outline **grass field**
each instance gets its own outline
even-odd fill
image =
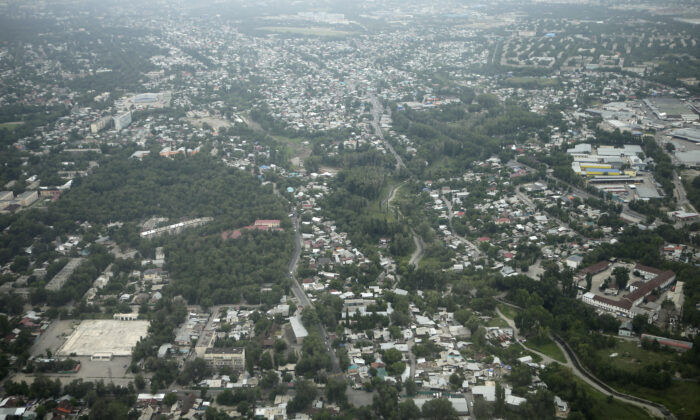
[[[519,310],[508,305],[498,303],[497,306],[503,315],[512,320],[514,320],[519,311]]]
[[[622,386],[614,385],[617,390],[663,404],[680,419],[691,419],[700,416],[700,399],[696,396],[700,395],[700,384],[695,382],[673,381],[671,387],[663,390],[656,390],[631,384]],[[602,358],[607,358],[615,363],[618,368],[634,371],[649,365],[669,362],[675,364],[681,363],[678,353],[661,351],[657,352],[646,350],[638,346],[637,341],[619,340],[613,349],[606,349],[598,351],[598,355]],[[614,353],[618,354],[613,358],[609,357]]]
[[[655,352],[646,350],[638,346],[638,341],[619,340],[613,349],[606,349],[598,351],[598,355],[603,359],[614,360],[617,367],[632,371],[636,371],[639,367],[650,364],[661,363],[668,361],[676,361],[679,356],[674,352]],[[613,353],[617,353],[616,357],[610,358]]]
[[[552,340],[548,339],[543,340],[539,340],[536,344],[535,341],[526,341],[524,344],[528,347],[540,352],[562,363],[566,363],[566,359],[563,353],[557,345]]]
[[[513,78],[506,79],[504,83],[507,85],[512,86],[528,88],[535,88],[554,87],[559,85],[559,80],[555,79],[548,78],[526,77],[511,77]]]
[[[593,418],[602,419],[614,419],[618,420],[631,419],[651,419],[652,417],[643,409],[623,402],[617,399],[613,399],[610,403],[606,396],[590,386],[577,377],[573,377],[580,387],[583,387],[594,402],[591,406],[592,410]]]
[[[496,327],[505,328],[509,327],[506,321],[504,320],[499,317],[495,317],[491,319],[490,319],[487,324],[488,327]]]
[[[653,390],[648,388],[635,386],[617,387],[618,390],[624,392],[643,398],[663,404],[680,420],[687,419],[696,419],[700,414],[700,384],[692,382],[686,382],[674,381],[670,388],[663,390]]]
[[[351,34],[351,32],[335,30],[334,29],[319,27],[295,27],[273,26],[258,27],[258,30],[269,32],[294,34],[310,36],[331,37],[343,37]]]
[[[0,129],[5,129],[12,130],[16,128],[16,127],[24,124],[24,122],[7,122],[5,123],[0,123]]]

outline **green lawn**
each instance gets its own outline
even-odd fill
[[[506,321],[500,318],[500,317],[497,317],[490,319],[487,324],[488,327],[493,327],[508,328],[509,326]]]
[[[664,351],[658,352],[649,351],[639,347],[637,341],[623,340],[619,340],[613,349],[598,350],[598,355],[603,359],[614,361],[617,367],[632,371],[636,371],[639,367],[650,364],[661,363],[668,361],[677,361],[679,356],[677,352],[668,352]],[[614,357],[610,356],[615,353],[618,354]]]
[[[643,387],[639,387],[632,385],[624,387],[616,387],[619,391],[624,392],[646,399],[663,404],[667,408],[680,420],[698,418],[700,415],[700,384],[691,382],[686,382],[674,381],[670,388],[663,390],[654,390]]]
[[[617,384],[613,385],[617,390],[663,404],[680,419],[690,419],[700,416],[700,384],[693,382],[674,381],[669,388],[662,390],[656,390],[631,384],[622,386]],[[602,358],[607,358],[615,363],[617,367],[631,371],[635,371],[648,365],[667,362],[675,364],[682,363],[679,359],[680,355],[675,352],[661,351],[657,352],[646,350],[638,346],[637,341],[619,340],[613,349],[598,350],[598,355]],[[614,353],[618,354],[613,358],[609,357]]]
[[[0,123],[0,129],[3,129],[14,130],[16,127],[24,124],[24,122],[8,122],[4,123]]]
[[[538,340],[538,342],[528,340],[524,344],[528,347],[539,352],[544,354],[562,363],[566,363],[566,359],[561,349],[550,339],[548,338],[544,340]]]
[[[577,377],[574,377],[577,382],[579,387],[583,387],[594,402],[592,405],[592,417],[598,419],[612,419],[621,420],[628,419],[632,420],[643,419],[651,419],[652,417],[643,409],[626,403],[617,399],[613,399],[610,403],[606,396],[590,386]]]
[[[514,308],[511,306],[499,303],[497,306],[498,308],[504,316],[512,320],[514,320],[519,311],[518,309]]]

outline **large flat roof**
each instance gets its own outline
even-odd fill
[[[308,336],[308,332],[304,326],[301,320],[301,316],[295,316],[290,318],[290,323],[292,327],[294,334],[296,338],[303,338],[307,336]]]

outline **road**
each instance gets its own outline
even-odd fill
[[[515,195],[533,211],[536,211],[536,206],[533,201],[529,199],[526,195],[519,191]],[[572,232],[578,236],[582,236],[577,232],[572,229],[569,225],[558,218],[554,217],[550,213],[549,218],[555,221],[559,226],[568,230]]]
[[[299,221],[294,211],[291,218],[295,231],[295,249],[290,260],[288,267],[289,277],[292,281],[292,291],[303,308],[313,305],[296,278],[296,269],[301,253],[302,242],[299,227]],[[323,341],[329,354],[331,361],[333,373],[337,374],[344,378],[344,375],[340,368],[338,360],[335,353],[332,349],[328,333],[323,325],[319,322],[318,327]]]
[[[528,347],[520,341],[519,329],[515,325],[514,321],[508,318],[502,313],[498,307],[496,307],[496,311],[500,318],[504,320],[513,330],[514,334],[514,338],[517,343],[526,350],[540,356],[545,364],[555,363],[562,363],[547,355],[535,350]],[[567,364],[564,365],[572,367]]]
[[[413,228],[409,228],[413,236],[414,243],[416,248],[411,257],[408,263],[417,267],[424,254],[425,245],[422,237],[416,233]],[[390,189],[389,196],[385,201],[388,208],[391,204],[395,197],[397,192],[405,182],[393,185]],[[400,210],[397,210],[397,215],[401,216]]]
[[[409,264],[417,267],[424,254],[424,242],[422,237],[413,232],[413,237],[416,248],[409,261]]]
[[[571,369],[574,374],[589,385],[605,395],[612,395],[616,398],[632,405],[645,409],[654,417],[660,417],[668,419],[675,419],[675,417],[664,407],[650,401],[618,392],[601,381],[583,367],[578,360],[575,354],[564,341],[557,337],[553,337],[550,333],[550,339],[552,339],[560,349],[566,358],[566,363],[562,363],[550,357],[528,347],[519,340],[519,331],[515,326],[514,321],[504,316],[498,307],[496,307],[497,314],[513,329],[515,340],[525,349],[542,357],[545,364],[558,363]],[[496,298],[499,302],[519,309],[521,308]]]
[[[380,138],[384,145],[387,150],[389,150],[394,157],[396,161],[396,171],[398,171],[402,168],[405,168],[405,165],[400,155],[395,151],[393,147],[389,142],[385,140],[383,132],[380,123],[381,116],[383,113],[383,106],[375,95],[373,94],[369,97],[372,104],[372,110],[373,120],[372,124],[374,128],[376,135]]]
[[[459,235],[455,231],[452,224],[452,220],[454,216],[452,205],[450,201],[445,197],[441,195],[441,199],[445,204],[448,209],[448,222],[450,230],[455,237],[457,238],[471,249],[477,258],[481,258],[484,256],[482,252],[474,243]]]
[[[679,173],[675,169],[673,173],[674,192],[676,197],[678,208],[684,209],[691,212],[697,213],[697,210],[687,198],[687,194],[680,177]]]

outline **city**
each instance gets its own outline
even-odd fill
[[[210,2],[77,0],[31,3],[10,0],[0,3],[0,229],[0,418],[171,419],[420,419],[690,419],[700,416],[700,213],[700,5],[690,0],[659,2],[508,0],[480,2],[288,0]]]

